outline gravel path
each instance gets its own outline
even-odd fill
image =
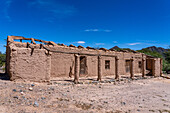
[[[13,82],[6,80],[0,79],[0,113],[65,113],[63,112],[70,113],[103,113],[105,112],[110,113],[139,113],[137,112],[144,113],[170,113],[170,80],[162,78],[149,78],[151,79],[132,80],[134,81],[127,80],[117,82],[113,81],[109,83],[103,83],[93,82],[93,81],[76,85],[70,82],[58,82],[54,81],[50,84],[44,83],[33,83]]]

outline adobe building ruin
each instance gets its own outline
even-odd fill
[[[6,67],[6,72],[10,77],[11,80],[23,80],[27,81],[46,82],[56,77],[74,77],[74,82],[77,83],[80,77],[87,76],[96,76],[96,79],[100,81],[103,76],[112,76],[116,79],[119,79],[120,75],[126,75],[132,78],[137,74],[140,74],[143,78],[146,74],[150,74],[153,76],[160,76],[162,73],[162,59],[153,57],[134,51],[128,52],[130,51],[122,51],[108,50],[104,48],[96,49],[89,47],[85,48],[81,46],[77,47],[73,45],[67,46],[63,44],[58,45],[53,42],[49,41],[44,41],[36,39],[30,38],[26,38],[19,36],[8,36],[7,40],[6,53],[6,60],[7,58]],[[31,43],[24,43],[23,40],[31,41]],[[37,45],[36,42],[41,42]],[[19,42],[15,41],[19,39]]]

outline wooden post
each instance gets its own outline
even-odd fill
[[[156,77],[156,73],[155,70],[156,72],[155,67],[156,59],[152,59],[152,76]]]
[[[130,72],[130,78],[133,79],[134,75],[134,67],[133,69],[134,64],[132,63],[134,63],[134,59],[132,57],[131,61]]]
[[[115,79],[119,79],[119,58],[117,57],[115,57]]]
[[[102,71],[101,66],[101,56],[98,56],[98,76],[97,81],[101,81],[102,72],[100,71]]]
[[[162,68],[163,64],[163,60],[164,59],[160,58],[160,76],[162,76],[162,70],[163,66]]]
[[[146,74],[146,59],[144,58],[142,58],[142,76],[143,78]]]
[[[75,68],[74,72],[75,70],[74,75],[74,82],[76,85],[79,81],[79,68],[80,62],[79,55],[76,54],[75,57]]]

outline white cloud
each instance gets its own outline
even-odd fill
[[[117,41],[113,41],[113,43],[119,43]]]
[[[128,43],[128,45],[137,45],[142,43],[137,42],[135,43]]]
[[[112,32],[112,30],[104,30],[104,32]]]
[[[160,41],[152,40],[138,40],[136,41],[147,43],[151,43],[149,42],[154,43],[158,42]]]
[[[87,29],[83,31],[90,32],[91,31],[92,32],[96,32],[100,30],[97,29]]]
[[[109,29],[104,30],[100,29],[87,29],[83,31],[88,32],[112,32],[112,30],[107,30]]]
[[[105,43],[95,43],[95,45],[105,45]]]
[[[10,22],[12,21],[10,16],[8,12],[9,9],[11,5],[12,1],[13,0],[6,0],[5,5],[5,7],[3,11],[6,19]]]
[[[84,41],[79,41],[76,43],[83,44],[86,42]]]

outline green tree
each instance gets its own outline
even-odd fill
[[[163,62],[163,71],[170,71],[170,63],[168,63],[168,61],[164,59]]]
[[[0,67],[4,65],[6,60],[6,55],[1,53],[0,51]]]
[[[165,59],[169,64],[170,62],[170,51],[168,51],[164,53],[165,57]]]

